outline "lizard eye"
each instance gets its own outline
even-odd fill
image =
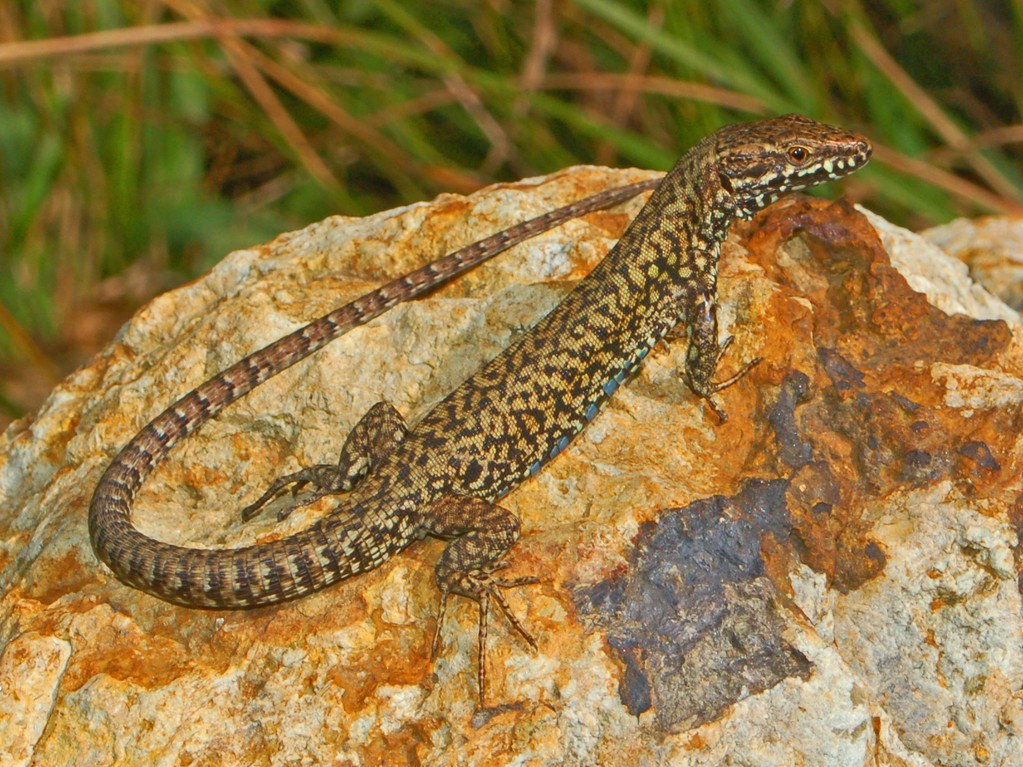
[[[808,158],[809,154],[808,150],[804,147],[800,146],[794,146],[789,148],[788,153],[790,160],[796,163],[802,163]]]

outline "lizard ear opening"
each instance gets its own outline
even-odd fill
[[[720,183],[723,189],[730,193],[734,192],[731,179],[725,171],[719,169],[718,174]]]

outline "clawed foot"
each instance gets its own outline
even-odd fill
[[[441,602],[430,656],[435,660],[439,650],[441,631],[450,594],[455,593],[472,598],[479,603],[478,658],[478,687],[480,706],[484,707],[486,696],[486,647],[489,623],[489,613],[491,600],[497,604],[512,626],[533,650],[537,650],[537,643],[512,612],[502,592],[503,589],[538,583],[538,578],[529,576],[512,579],[495,578],[493,572],[505,567],[505,563],[498,563],[488,568],[462,573],[449,573],[438,579],[441,590]]]
[[[712,396],[730,386],[747,374],[762,358],[756,358],[746,364],[736,373],[720,383],[714,383],[712,379],[726,350],[730,347],[734,339],[731,335],[722,343],[718,343],[717,303],[712,291],[697,297],[688,316],[689,324],[687,328],[690,342],[686,354],[686,363],[682,373],[683,379],[693,392],[706,401],[722,423],[727,421],[727,416]]]
[[[723,381],[716,383],[710,382],[706,384],[701,384],[694,380],[691,374],[686,369],[684,376],[687,385],[709,405],[721,423],[725,423],[728,418],[726,414],[716,401],[713,395],[733,385],[746,375],[764,359],[760,357],[756,357],[748,362],[738,371]],[[713,369],[715,369],[726,351],[735,339],[730,335],[719,347],[714,363]]]
[[[346,490],[346,483],[339,479],[338,466],[321,464],[278,478],[259,499],[242,509],[241,514],[243,522],[247,522],[259,514],[261,510],[283,490],[290,485],[292,502],[277,512],[276,517],[278,522],[284,521],[295,509],[312,503],[325,495]],[[297,501],[298,492],[309,485],[314,485],[315,489],[311,495]]]
[[[733,385],[745,376],[756,366],[763,361],[763,357],[754,357],[735,373],[723,381],[717,383],[713,383],[707,393],[700,393],[722,423],[727,422],[727,415],[716,403],[712,395]],[[729,336],[722,345],[718,357],[718,362],[733,341],[734,336]]]

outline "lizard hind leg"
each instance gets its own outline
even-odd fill
[[[451,540],[435,566],[437,584],[442,594],[437,625],[432,647],[432,656],[436,658],[449,595],[461,594],[479,602],[478,657],[478,689],[480,704],[484,704],[486,693],[486,648],[491,602],[496,603],[511,625],[533,649],[537,649],[536,641],[513,614],[501,590],[538,582],[534,576],[509,579],[495,577],[496,571],[505,567],[504,556],[519,537],[519,519],[501,506],[471,496],[447,495],[433,502],[426,510],[425,533]]]
[[[378,465],[406,436],[408,428],[403,416],[387,401],[377,403],[361,418],[348,435],[341,450],[337,464],[320,464],[304,468],[296,472],[277,478],[259,498],[241,511],[242,521],[250,521],[285,488],[291,487],[292,502],[277,512],[277,520],[282,521],[297,508],[311,503],[328,494],[350,491],[373,467]],[[297,493],[310,484],[313,489],[312,494],[296,501]]]

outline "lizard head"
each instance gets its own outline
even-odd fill
[[[863,136],[818,122],[802,115],[790,114],[770,119],[727,126],[716,133],[717,169],[722,188],[732,196],[737,217],[747,219],[783,194],[842,177],[860,168],[869,161],[872,151],[870,142]]]

